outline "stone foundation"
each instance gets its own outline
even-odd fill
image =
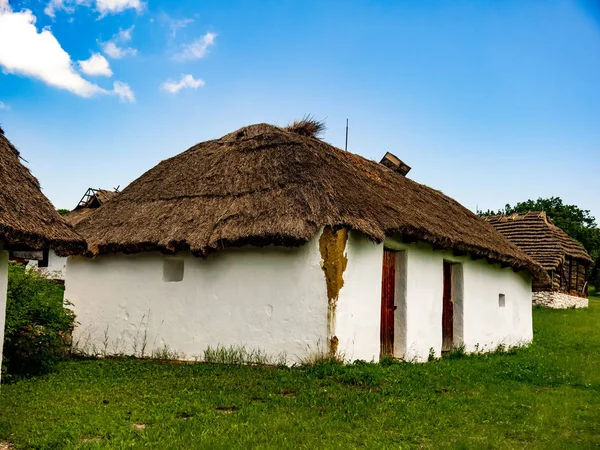
[[[573,308],[588,308],[588,298],[574,296],[560,292],[544,291],[542,292],[533,292],[533,305],[538,305],[550,308],[562,309]]]

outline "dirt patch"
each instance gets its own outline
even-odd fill
[[[238,410],[240,408],[233,406],[220,406],[216,408],[216,411],[225,414],[230,414],[234,411]]]
[[[6,441],[0,441],[0,450],[14,450],[14,447],[10,442]]]

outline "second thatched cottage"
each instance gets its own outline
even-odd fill
[[[42,194],[38,181],[21,162],[19,152],[4,135],[3,131],[0,127],[0,339],[0,367],[2,359],[8,275],[8,264],[9,252],[26,252],[37,251],[51,247],[64,256],[75,253],[84,253],[86,249],[84,241],[63,221],[47,198]]]
[[[404,177],[402,164],[389,156],[386,163],[398,171],[329,145],[311,135],[309,122],[283,128],[266,124],[250,125],[218,139],[201,143],[149,170],[89,218],[82,220],[76,228],[89,241],[89,257],[69,257],[66,296],[74,305],[79,325],[74,339],[94,350],[130,354],[166,346],[188,360],[201,355],[208,346],[243,346],[275,355],[286,354],[288,362],[301,361],[324,348],[327,353],[349,359],[378,360],[383,354],[418,362],[460,345],[471,351],[525,343],[532,339],[531,277],[547,277],[544,271],[485,221],[440,192]]]
[[[528,212],[523,214],[500,215],[488,217],[488,221],[509,240],[519,247],[547,271],[548,277],[546,281],[539,280],[533,284],[533,304],[554,308],[588,307],[588,274],[589,268],[593,261],[583,246],[552,222],[545,212]]]

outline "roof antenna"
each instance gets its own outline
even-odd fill
[[[347,151],[348,141],[348,120],[347,118],[346,125],[346,134],[345,147],[345,151]]]

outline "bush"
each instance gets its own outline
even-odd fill
[[[63,300],[63,287],[57,284],[39,271],[27,269],[23,265],[10,262],[8,270],[8,288],[5,333],[2,367],[4,381],[15,375],[35,375],[48,372],[68,350],[75,317],[73,312],[65,307]]]

